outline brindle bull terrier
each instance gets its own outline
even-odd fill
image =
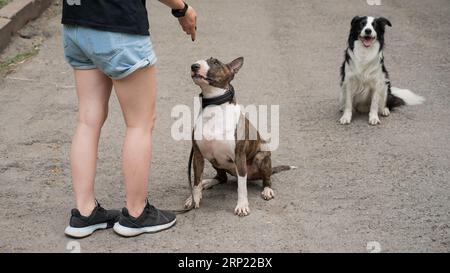
[[[235,214],[239,216],[247,216],[250,212],[247,194],[247,180],[263,180],[263,189],[261,196],[266,200],[271,200],[275,196],[272,188],[271,175],[283,171],[294,169],[294,166],[280,166],[272,168],[271,157],[271,152],[265,149],[266,143],[241,110],[240,106],[236,104],[235,91],[230,83],[243,65],[244,60],[241,56],[230,63],[225,64],[214,58],[199,61],[191,66],[191,75],[194,83],[201,88],[202,110],[197,120],[193,133],[193,145],[190,159],[189,172],[190,177],[191,164],[193,160],[194,182],[192,186],[192,195],[186,200],[185,208],[199,208],[203,190],[227,182],[227,173],[238,178],[238,199]],[[209,161],[217,172],[216,178],[202,180],[205,159]]]

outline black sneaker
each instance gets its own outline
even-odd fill
[[[126,208],[123,208],[122,213],[118,222],[114,226],[114,231],[120,235],[126,237],[131,237],[139,235],[145,233],[153,233],[161,231],[169,228],[173,226],[176,222],[176,216],[172,213],[166,211],[162,211],[157,209],[153,206],[151,206],[147,199],[147,203],[142,214],[139,217],[135,218],[131,216]]]
[[[101,229],[105,229],[112,228],[117,221],[119,220],[120,214],[119,210],[105,210],[96,200],[96,206],[92,212],[90,216],[86,217],[81,215],[78,209],[72,209],[71,214],[70,222],[69,226],[65,230],[65,234],[71,237],[77,238],[81,238],[86,237],[90,235],[97,230]]]

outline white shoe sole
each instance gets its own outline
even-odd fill
[[[65,229],[65,234],[71,237],[78,238],[82,238],[90,235],[97,230],[104,229],[108,228],[107,227],[107,223],[103,223],[95,225],[94,225],[82,228],[77,228],[69,226]]]
[[[162,225],[148,227],[138,228],[131,228],[120,225],[119,222],[115,223],[114,227],[113,228],[116,233],[122,236],[127,237],[132,237],[137,236],[144,233],[154,233],[167,229],[171,227],[176,223],[176,219],[175,218],[172,222]]]

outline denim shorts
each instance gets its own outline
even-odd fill
[[[63,35],[64,53],[66,61],[75,69],[82,70],[99,69],[109,77],[115,80],[123,79],[137,70],[145,67],[154,65],[157,59],[149,36],[103,31],[79,26],[69,25],[64,25],[63,30]]]

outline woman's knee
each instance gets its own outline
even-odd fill
[[[153,131],[155,126],[156,120],[156,114],[151,114],[150,117],[146,118],[146,119],[133,122],[134,121],[127,121],[126,123],[127,129],[139,130],[141,132],[147,134],[152,134]]]
[[[102,111],[97,110],[79,111],[78,122],[81,124],[93,129],[101,129],[107,119],[108,114],[108,110],[107,109]]]

